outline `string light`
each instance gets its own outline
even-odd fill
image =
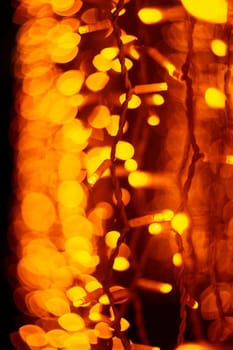
[[[127,334],[130,324],[121,316],[129,299],[135,308],[136,321],[143,344],[148,342],[142,323],[140,300],[136,289],[153,293],[169,294],[175,287],[170,283],[144,278],[139,274],[147,258],[147,250],[138,258],[132,248],[138,243],[131,238],[135,232],[146,234],[144,240],[156,242],[158,248],[163,239],[169,239],[172,251],[170,257],[177,279],[180,296],[180,322],[177,340],[178,350],[188,346],[183,345],[187,320],[186,306],[194,310],[199,308],[204,319],[216,318],[224,329],[225,312],[231,313],[231,290],[217,283],[219,259],[218,243],[219,227],[230,236],[230,230],[224,227],[228,211],[225,207],[222,221],[220,211],[224,196],[229,197],[230,190],[223,189],[219,204],[215,199],[211,205],[203,195],[208,171],[213,172],[213,199],[218,193],[217,177],[226,178],[226,173],[222,171],[223,165],[233,165],[233,157],[229,149],[219,148],[219,153],[206,150],[212,135],[204,136],[205,130],[201,122],[205,113],[210,115],[210,119],[228,143],[231,128],[230,91],[230,28],[232,21],[232,4],[224,0],[202,1],[182,0],[179,6],[154,7],[141,7],[129,0],[105,1],[58,0],[29,2],[23,0],[16,5],[15,21],[21,25],[16,40],[15,66],[16,88],[15,103],[18,139],[16,143],[16,202],[12,211],[14,234],[15,253],[18,259],[17,276],[25,306],[25,314],[37,318],[36,323],[19,327],[19,335],[29,348],[56,348],[89,350],[92,346],[97,349],[108,348],[114,350],[160,350],[156,346],[132,343]],[[161,53],[147,36],[151,29],[142,25],[156,26],[165,40],[163,21],[174,34],[174,52]],[[191,291],[201,281],[202,268],[210,263],[212,272],[203,271],[211,282],[211,290],[193,299]],[[127,30],[131,6],[141,22],[137,34]],[[147,72],[147,63],[162,66],[164,77],[159,82]],[[161,136],[167,158],[161,157],[160,148],[150,149],[150,135]],[[113,283],[114,279],[135,273],[136,278],[125,287]],[[163,113],[169,106],[170,99],[175,103],[179,100],[179,108],[174,108],[173,124]],[[194,237],[202,231],[212,247],[200,247]],[[140,199],[149,192],[155,196],[148,205],[157,209],[152,214]],[[208,223],[195,221],[196,211],[208,212]],[[224,34],[213,36],[208,23],[220,25]],[[190,348],[206,349],[205,345],[190,344]],[[219,73],[215,82],[211,77],[215,71]],[[156,162],[147,167],[148,158],[152,159]],[[220,60],[222,67],[215,70],[215,66]],[[137,217],[128,218],[135,209]],[[227,289],[227,304],[223,298]],[[208,263],[202,258],[209,254]],[[172,137],[174,129],[179,137]],[[209,309],[213,301],[214,313]],[[185,109],[186,120],[181,115]],[[203,81],[206,74],[208,85]],[[182,49],[177,43],[180,39]]]
[[[139,10],[138,15],[140,19],[144,24],[151,25],[158,23],[162,21],[171,21],[184,19],[186,16],[183,6],[175,6],[171,7],[163,7],[165,8],[157,7],[145,7]]]

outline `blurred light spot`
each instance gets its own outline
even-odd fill
[[[116,248],[118,240],[120,236],[120,232],[116,231],[109,231],[105,236],[105,242],[108,247],[113,249]]]
[[[223,93],[219,90],[215,88],[208,88],[205,92],[205,100],[208,106],[212,108],[221,108],[221,109],[225,108],[225,102],[226,98],[224,93]]]
[[[174,266],[178,267],[182,265],[183,263],[182,255],[179,253],[175,253],[173,256],[172,260],[174,265]]]
[[[159,125],[160,121],[160,118],[156,115],[152,115],[148,117],[147,122],[150,126],[155,126]]]
[[[119,53],[119,49],[116,47],[106,47],[101,50],[101,55],[107,59],[110,60],[114,59],[118,54]]]
[[[135,151],[133,145],[131,143],[124,141],[118,141],[116,147],[116,158],[123,160],[125,160],[129,159],[133,157]]]
[[[153,235],[160,234],[162,231],[162,225],[158,223],[153,223],[149,225],[148,229],[149,233]]]
[[[130,264],[128,260],[124,257],[123,257],[120,256],[115,258],[113,266],[113,270],[118,271],[123,271],[127,270],[130,266]]]
[[[120,73],[121,73],[122,68],[120,60],[117,58],[112,61],[112,68],[115,72]],[[133,67],[133,63],[129,58],[125,58],[125,66],[127,70],[129,70]]]
[[[183,213],[177,213],[173,218],[171,222],[171,225],[174,230],[180,234],[181,234],[189,227],[190,223],[190,221],[187,215]]]
[[[127,159],[124,164],[125,169],[129,172],[136,171],[138,166],[137,161],[133,159]]]
[[[103,105],[99,105],[95,107],[94,108],[91,112],[88,118],[88,123],[94,128],[101,129],[108,126],[111,121],[111,117],[109,108],[107,106]]]
[[[211,41],[211,49],[213,53],[217,56],[222,57],[226,56],[227,52],[227,45],[223,40],[217,39],[215,39]]]
[[[70,208],[80,205],[84,198],[84,191],[82,186],[76,181],[69,180],[65,180],[59,184],[57,193],[58,199],[59,202],[64,206]]]
[[[112,60],[105,57],[101,54],[97,54],[99,55],[94,56],[93,61],[92,61],[95,68],[99,71],[105,72],[111,69],[112,67]]]
[[[40,231],[47,231],[52,225],[55,221],[56,215],[54,206],[52,201],[45,194],[36,192],[31,192],[26,194],[22,202],[21,210],[23,219],[25,223],[30,229]]]
[[[89,90],[93,91],[94,92],[103,90],[109,81],[109,77],[107,73],[103,72],[97,72],[88,76],[85,82],[85,83]]]
[[[67,313],[58,318],[58,322],[61,327],[66,330],[71,332],[83,330],[85,326],[85,323],[82,317],[75,313]]]
[[[139,10],[138,15],[139,19],[145,24],[154,24],[160,21],[163,17],[161,11],[155,8],[146,7]]]
[[[82,73],[78,70],[70,70],[60,75],[56,83],[56,85],[59,91],[63,94],[67,96],[73,95],[79,92],[81,88],[84,81],[84,77]]]

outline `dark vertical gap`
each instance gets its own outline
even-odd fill
[[[13,350],[14,348],[10,341],[10,334],[15,331],[17,315],[18,313],[13,301],[13,289],[9,281],[8,270],[8,264],[11,253],[8,238],[8,233],[10,217],[10,211],[12,200],[12,184],[13,162],[13,152],[10,143],[10,125],[13,112],[13,88],[12,57],[15,44],[15,37],[16,29],[12,22],[13,8],[10,0],[1,2],[0,11],[0,277],[1,286],[0,309],[1,315],[0,346],[2,350]]]

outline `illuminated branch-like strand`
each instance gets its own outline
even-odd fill
[[[120,116],[119,127],[118,132],[113,142],[111,153],[111,159],[112,163],[111,168],[111,173],[116,201],[117,203],[117,207],[119,210],[120,217],[123,223],[123,228],[121,231],[121,235],[118,240],[116,248],[113,251],[111,255],[108,263],[107,280],[104,284],[104,290],[108,297],[115,317],[114,322],[114,327],[116,334],[120,339],[125,350],[130,350],[130,343],[128,338],[124,334],[121,330],[120,318],[121,318],[120,314],[115,306],[113,297],[111,293],[110,288],[109,282],[111,278],[112,271],[112,267],[116,256],[118,255],[120,244],[124,241],[125,235],[129,230],[129,226],[124,204],[122,198],[122,192],[120,186],[119,180],[116,174],[115,162],[116,160],[116,146],[118,141],[122,138],[123,134],[123,130],[126,120],[126,114],[128,107],[128,103],[132,96],[133,92],[132,85],[129,78],[127,69],[125,63],[125,57],[123,48],[123,44],[120,37],[121,35],[121,30],[118,23],[119,12],[123,9],[124,5],[124,1],[120,0],[115,10],[112,15],[113,27],[113,31],[115,34],[116,39],[119,50],[119,59],[121,66],[121,73],[124,79],[124,83],[126,91],[126,99],[121,107]]]
[[[186,112],[188,127],[188,145],[187,143],[181,166],[179,173],[179,176],[181,176],[185,168],[188,161],[188,157],[191,145],[193,151],[193,155],[190,164],[188,168],[188,172],[187,177],[181,190],[182,197],[182,201],[178,211],[186,209],[187,211],[187,206],[189,191],[191,187],[193,178],[195,174],[195,169],[196,163],[202,156],[200,152],[198,144],[197,144],[194,132],[194,120],[193,99],[193,95],[192,80],[189,75],[189,72],[192,58],[193,46],[193,40],[192,35],[195,23],[194,19],[189,19],[190,23],[190,33],[188,43],[188,50],[185,63],[183,65],[182,70],[183,74],[183,78],[186,84],[187,93],[186,94]],[[185,264],[182,264],[179,272],[179,276],[178,280],[180,292],[180,315],[181,319],[177,341],[177,345],[183,343],[184,339],[184,335],[186,327],[187,314],[186,307],[186,299],[185,272]],[[190,231],[188,239],[192,255],[195,262],[196,258],[194,251],[191,232]],[[176,234],[177,242],[178,246],[181,254],[183,251],[182,238]]]
[[[180,292],[180,320],[179,331],[177,339],[177,345],[183,344],[184,340],[184,335],[186,327],[187,315],[186,307],[187,301],[187,294],[185,280],[185,266],[186,265],[182,264],[179,269],[178,276],[178,285]],[[178,248],[178,252],[183,256],[184,249],[182,239],[179,233],[177,232],[173,229],[173,231],[175,234],[176,241]],[[182,259],[184,262],[183,258]]]

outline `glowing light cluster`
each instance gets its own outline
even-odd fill
[[[121,72],[121,65],[118,57],[119,51],[114,42],[112,47],[100,46],[100,54],[89,53],[89,64],[93,64],[91,72],[86,65],[87,61],[82,57],[83,51],[82,45],[86,34],[111,28],[112,24],[110,20],[97,21],[98,13],[102,9],[89,6],[84,12],[82,0],[71,0],[65,1],[53,0],[51,1],[21,1],[16,8],[14,20],[21,25],[17,35],[17,50],[15,65],[15,75],[20,85],[18,89],[15,103],[19,136],[17,144],[16,169],[17,203],[14,208],[14,232],[17,242],[16,254],[18,258],[17,271],[19,286],[15,292],[17,305],[21,301],[16,297],[23,294],[24,306],[23,311],[36,320],[36,324],[28,324],[19,328],[20,336],[30,349],[40,348],[49,349],[59,348],[88,350],[101,339],[107,340],[111,337],[117,349],[121,348],[119,339],[114,334],[112,326],[115,317],[108,301],[111,317],[103,316],[102,311],[104,301],[102,284],[93,276],[100,261],[97,243],[98,237],[105,235],[104,222],[113,216],[114,195],[111,203],[102,201],[87,212],[89,191],[111,166],[110,154],[112,138],[107,146],[104,138],[114,136],[118,133],[120,116],[111,114],[112,101],[97,102],[96,94],[104,90],[114,74]],[[114,270],[123,271],[129,268],[130,249],[125,243],[121,245],[113,265]],[[130,161],[134,154],[134,146],[120,139],[116,146],[116,158],[122,161]],[[114,236],[113,231],[106,234],[106,248],[110,252],[116,248],[118,234]],[[130,104],[134,109],[141,104],[139,97],[135,95]],[[104,143],[100,146],[94,146],[98,130]],[[129,323],[123,317],[120,322],[123,332],[129,327]],[[115,101],[117,111],[124,100],[119,91],[119,97]],[[124,34],[121,39],[127,43],[135,39]],[[130,194],[123,189],[125,203],[130,201]],[[127,69],[131,68],[134,63],[127,57]],[[84,317],[82,311],[83,307],[88,308]],[[108,10],[113,11],[115,5],[111,4]],[[21,347],[14,339],[15,348]]]

